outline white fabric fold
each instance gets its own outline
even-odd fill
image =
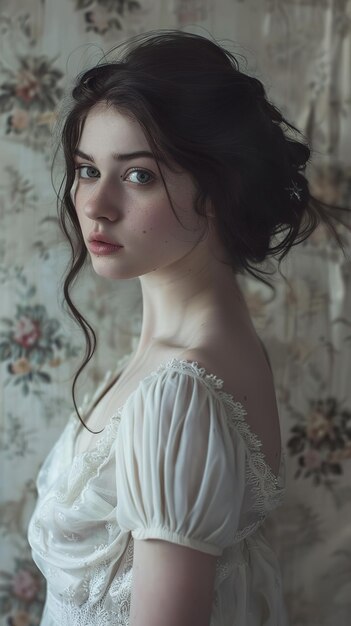
[[[225,548],[233,544],[235,533],[238,527],[245,482],[245,449],[239,437],[233,437],[228,427],[224,407],[213,394],[209,393],[202,379],[174,371],[166,371],[148,383],[141,384],[131,403],[124,408],[116,443],[117,522],[122,530],[131,531],[134,538],[161,538],[200,549],[211,554],[220,555]]]
[[[37,478],[38,501],[29,524],[28,537],[34,560],[47,580],[47,598],[40,626],[128,626],[132,584],[134,539],[159,538],[217,556],[213,611],[210,626],[288,626],[282,592],[279,564],[270,546],[264,541],[260,527],[265,518],[282,501],[283,489],[266,464],[257,437],[250,431],[243,406],[221,390],[223,382],[194,363],[173,359],[143,380],[121,408],[113,414],[91,450],[75,455],[74,441],[80,424],[74,413],[42,465]],[[88,410],[95,396],[83,406]]]

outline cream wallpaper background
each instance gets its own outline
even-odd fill
[[[49,173],[55,144],[54,124],[64,96],[77,73],[97,62],[103,52],[134,33],[170,27],[211,35],[238,54],[241,68],[263,81],[270,97],[311,142],[314,152],[309,174],[313,192],[323,200],[351,205],[351,1],[341,0],[0,0],[0,220],[0,374],[1,378],[0,431],[0,625],[33,626],[39,623],[45,595],[45,583],[32,561],[25,531],[35,503],[35,479],[39,468],[72,412],[71,383],[84,354],[83,335],[62,307],[61,281],[70,253],[57,224],[56,200]],[[274,372],[287,465],[287,491],[285,503],[264,526],[279,555],[289,616],[293,626],[346,626],[350,623],[351,607],[351,288],[350,229],[338,227],[348,253],[344,256],[328,232],[321,226],[307,241],[294,248],[281,267],[288,283],[277,273],[273,276],[276,294],[252,278],[242,277],[240,282],[257,329],[268,350]],[[138,279],[116,283],[96,277],[89,266],[75,288],[76,304],[97,331],[98,345],[94,357],[78,380],[78,406],[123,355],[132,351],[141,321],[141,298]],[[54,183],[58,190],[60,171],[54,172]]]

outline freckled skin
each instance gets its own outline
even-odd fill
[[[99,275],[113,279],[137,277],[168,266],[188,254],[202,235],[205,222],[194,212],[195,185],[190,175],[182,170],[174,174],[164,164],[160,164],[171,196],[174,208],[185,227],[180,224],[174,215],[155,161],[151,158],[141,157],[119,163],[111,157],[113,152],[125,153],[150,148],[138,122],[123,114],[101,104],[94,107],[88,114],[79,145],[81,151],[94,157],[93,163],[76,156],[77,164],[95,168],[100,174],[93,176],[85,168],[84,177],[79,179],[75,195],[75,206],[85,241],[92,230],[104,231],[113,240],[125,246],[118,254],[100,257],[91,252],[91,258],[94,269]],[[145,178],[150,181],[142,185],[140,173],[129,171],[136,167],[153,175]]]

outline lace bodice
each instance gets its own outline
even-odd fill
[[[74,626],[129,625],[134,539],[160,538],[198,549],[217,556],[214,603],[211,626],[258,626],[259,610],[252,585],[259,572],[263,593],[272,615],[267,625],[286,625],[278,563],[260,528],[267,515],[281,503],[284,493],[284,456],[278,477],[274,476],[261,450],[261,443],[245,421],[245,408],[223,389],[223,381],[194,362],[173,359],[163,364],[143,380],[122,406],[116,410],[92,450],[74,455],[74,442],[80,423],[73,411],[63,432],[43,463],[37,479],[38,501],[28,528],[28,536],[34,560],[47,579],[47,598],[41,626]],[[91,398],[87,394],[79,411],[84,416],[117,372],[109,371]],[[128,355],[118,363],[118,371],[127,359]],[[244,607],[243,597],[249,598]],[[214,493],[213,484],[219,485]]]

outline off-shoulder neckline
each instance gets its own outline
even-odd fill
[[[160,363],[158,367],[141,379],[136,387],[126,399],[124,403],[111,415],[101,433],[100,441],[111,428],[114,421],[119,419],[125,407],[136,393],[141,385],[162,372],[174,369],[187,374],[193,374],[204,382],[207,388],[226,408],[230,417],[235,418],[235,425],[252,455],[254,465],[264,471],[265,478],[274,490],[283,490],[280,486],[285,470],[285,459],[284,452],[282,448],[278,474],[275,475],[264,454],[261,450],[263,444],[257,435],[252,430],[245,418],[247,412],[241,402],[235,400],[233,395],[223,389],[224,383],[223,379],[210,372],[197,361],[173,357]],[[114,376],[118,373],[115,383],[120,378],[124,371],[123,366],[129,359],[134,352],[125,355],[118,360],[116,368],[107,372],[101,383],[90,398],[87,393],[78,411],[90,410],[95,399],[99,398],[99,393],[109,385]],[[75,420],[75,434],[72,442],[74,446],[79,427],[82,426],[74,411]],[[78,456],[95,451],[96,445],[85,452],[74,455]]]

